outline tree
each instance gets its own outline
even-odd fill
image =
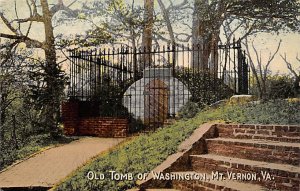
[[[32,53],[29,51],[24,51],[15,49],[11,50],[9,42],[2,44],[8,46],[2,49],[0,53],[0,156],[4,156],[3,151],[7,151],[11,149],[18,149],[20,139],[19,138],[23,136],[15,132],[21,130],[17,128],[17,121],[21,118],[22,125],[19,125],[24,129],[29,125],[28,121],[23,119],[32,113],[29,109],[24,107],[25,113],[20,114],[20,105],[24,106],[23,105],[26,96],[29,92],[28,86],[29,82],[28,73],[30,67],[26,64],[26,57]],[[3,166],[4,158],[0,157],[0,166]],[[18,116],[16,115],[21,114]]]
[[[287,67],[294,77],[294,81],[293,85],[294,87],[293,86],[295,96],[296,96],[300,95],[300,72],[297,72],[295,68],[293,68],[291,63],[288,60],[286,56],[286,54],[283,55],[285,56],[281,55],[280,55],[283,60],[286,64]],[[297,54],[296,60],[300,63],[300,59]]]
[[[256,31],[277,31],[280,29],[286,29],[299,30],[299,12],[300,2],[297,0],[251,0],[240,1],[232,0],[224,1],[226,0],[194,0],[193,24],[192,29],[192,43],[199,45],[200,52],[195,50],[192,63],[193,67],[198,67],[206,69],[208,65],[208,59],[212,54],[212,50],[216,48],[219,41],[220,29],[223,23],[229,19],[234,20],[243,19],[245,24],[244,25],[239,26],[245,30]]]
[[[59,112],[60,108],[60,102],[63,94],[64,84],[64,77],[56,59],[55,38],[53,32],[53,27],[52,23],[54,14],[61,10],[66,11],[64,12],[72,13],[68,6],[65,6],[62,0],[58,0],[57,4],[51,7],[50,8],[49,4],[47,0],[34,1],[35,0],[25,0],[28,7],[29,14],[28,18],[17,18],[11,21],[5,16],[3,12],[0,12],[0,17],[6,26],[10,31],[10,33],[0,33],[0,38],[10,39],[13,42],[9,45],[12,49],[17,46],[21,43],[25,43],[27,48],[34,48],[43,50],[45,56],[44,67],[44,74],[43,79],[46,85],[44,89],[39,93],[43,96],[41,109],[44,114],[44,122],[45,128],[49,130],[54,135],[58,133],[58,121],[60,116]],[[45,40],[42,42],[29,37],[32,27],[32,23],[42,23],[44,27]],[[28,26],[28,28],[25,33],[21,29],[21,25]],[[12,23],[18,23],[18,28],[14,27]],[[15,15],[18,15],[17,11]]]
[[[267,86],[268,74],[270,70],[270,66],[275,57],[279,50],[282,42],[282,40],[280,40],[276,49],[274,53],[269,52],[269,58],[265,61],[263,61],[262,56],[260,51],[260,54],[254,44],[253,40],[251,43],[252,48],[255,53],[255,56],[251,56],[249,44],[248,39],[247,37],[246,40],[244,44],[246,48],[246,53],[249,59],[250,68],[251,68],[253,76],[254,76],[259,93],[259,97],[262,101],[266,99],[267,91]]]

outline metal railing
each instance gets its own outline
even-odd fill
[[[81,102],[80,112],[82,116],[118,116],[129,117],[141,121],[145,124],[155,126],[161,126],[165,119],[176,116],[181,108],[188,102],[193,102],[206,104],[210,104],[233,94],[247,94],[249,87],[249,69],[245,55],[241,48],[239,40],[229,45],[219,45],[217,49],[212,49],[206,50],[198,45],[187,46],[181,45],[166,46],[147,48],[133,49],[129,47],[111,48],[106,48],[94,50],[74,50],[70,51],[71,64],[69,69],[70,73],[70,83],[68,95],[70,99],[75,99]]]

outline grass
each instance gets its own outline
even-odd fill
[[[150,171],[166,159],[168,155],[175,153],[179,144],[189,136],[200,125],[208,121],[221,120],[227,122],[249,123],[274,124],[300,124],[300,106],[299,102],[290,102],[277,100],[277,101],[260,104],[230,105],[226,105],[216,109],[207,109],[201,112],[194,118],[187,120],[181,120],[170,126],[160,129],[153,133],[136,137],[111,151],[100,156],[86,165],[80,168],[69,177],[54,188],[54,190],[105,190],[111,191],[118,190],[126,190],[135,186],[136,178],[136,173],[146,173]],[[133,180],[124,180],[120,181],[110,180],[110,171],[115,171],[119,173],[131,173],[135,176]],[[87,175],[89,171],[105,174],[105,180],[88,180]]]
[[[73,138],[61,137],[57,140],[53,140],[50,135],[51,134],[42,134],[38,135],[34,135],[30,137],[27,139],[25,144],[19,144],[19,148],[17,149],[16,149],[10,146],[2,152],[3,154],[4,155],[0,156],[0,160],[2,161],[2,165],[0,166],[0,170],[2,170],[8,166],[18,161],[26,158],[30,156],[47,148],[61,144],[68,143],[74,140]]]

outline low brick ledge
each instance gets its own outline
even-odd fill
[[[164,173],[178,171],[185,171],[191,167],[187,166],[190,154],[191,155],[203,154],[207,153],[205,139],[217,137],[216,124],[214,123],[205,123],[195,130],[192,135],[183,142],[178,146],[178,152],[169,156],[166,160],[154,169],[151,171],[156,172],[160,172]],[[167,184],[168,181],[162,181],[154,180],[150,173],[146,180],[141,181],[137,181],[138,187],[139,185],[140,190],[143,190],[151,188],[164,188],[168,187]]]
[[[87,135],[88,136],[107,137],[124,138],[128,136],[129,131],[129,127],[128,120],[123,118],[115,117],[84,117],[80,116],[80,101],[76,100],[68,100],[70,101],[63,102],[61,110],[62,110],[62,119],[64,127],[64,134],[70,136],[83,136]]]

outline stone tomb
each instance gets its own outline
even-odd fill
[[[172,75],[172,70],[169,68],[146,68],[143,74],[143,78],[137,81],[129,87],[126,91],[124,95],[123,101],[123,105],[128,108],[129,112],[133,114],[134,118],[141,119],[145,123],[149,123],[153,122],[158,123],[163,123],[165,119],[171,116],[175,116],[183,105],[187,103],[191,95],[186,86]]]

